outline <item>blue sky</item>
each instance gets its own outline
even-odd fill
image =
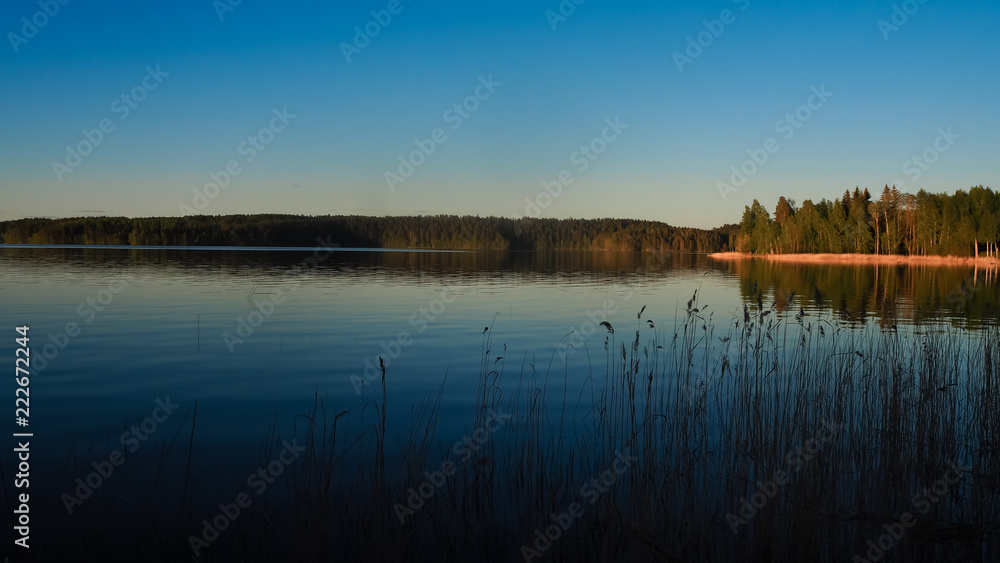
[[[895,182],[908,190],[952,191],[980,184],[998,189],[999,6],[994,2],[843,2],[808,5],[790,1],[632,2],[585,1],[579,4],[553,1],[436,2],[415,0],[320,3],[247,0],[222,12],[229,0],[164,2],[54,2],[45,18],[39,1],[10,0],[0,7],[1,53],[0,219],[96,215],[163,216],[197,213],[436,214],[565,217],[631,217],[702,228],[738,221],[744,206],[756,198],[771,209],[780,194],[802,201]],[[400,157],[419,163],[402,183],[386,179],[386,172],[400,175]],[[233,164],[238,171],[218,193],[208,183]],[[385,25],[369,22],[388,7],[397,11]],[[733,183],[733,166],[751,172],[738,187]],[[87,151],[80,159],[67,155],[67,146]],[[908,164],[914,156],[929,157],[933,163]],[[354,38],[367,25],[375,37]],[[34,32],[21,18],[43,22]],[[798,126],[781,128],[790,113]],[[608,120],[628,126],[608,131]],[[822,102],[812,88],[831,93]],[[552,188],[563,170],[564,188]],[[603,153],[581,156],[586,146]],[[347,61],[344,44],[355,46]]]

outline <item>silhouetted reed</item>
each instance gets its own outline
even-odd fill
[[[760,294],[721,327],[695,292],[673,326],[637,315],[634,338],[622,324],[590,339],[604,338],[603,366],[597,368],[589,350],[539,372],[533,362],[511,360],[505,346],[497,351],[492,330],[484,329],[478,388],[469,426],[457,432],[476,439],[474,456],[457,455],[458,445],[442,452],[437,436],[443,386],[414,408],[405,432],[385,411],[394,378],[406,375],[384,369],[382,396],[374,423],[364,417],[368,406],[328,405],[318,399],[299,432],[307,451],[287,475],[284,503],[255,505],[230,542],[212,547],[201,560],[374,561],[863,561],[889,530],[902,531],[880,555],[878,561],[993,561],[1000,557],[1000,393],[996,389],[997,328],[972,331],[934,326],[845,329],[830,317],[814,318],[783,303],[770,303]],[[259,456],[263,461],[277,449],[277,440],[268,437]],[[362,431],[346,435],[343,422],[360,419]],[[958,476],[943,492],[934,488],[949,475]],[[577,502],[583,513],[560,519]],[[895,528],[907,512],[915,516],[910,524]],[[401,436],[393,450],[386,436]],[[541,542],[538,532],[559,537]],[[496,412],[511,416],[497,425]],[[922,496],[929,486],[935,500]]]

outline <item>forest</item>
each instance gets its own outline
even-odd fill
[[[730,250],[738,227],[730,225],[710,230],[674,227],[660,222],[619,219],[514,219],[493,217],[453,216],[386,217],[267,215],[232,215],[147,218],[100,217],[56,219],[28,219],[0,222],[0,243],[159,246],[252,246],[315,247],[319,238],[346,248],[402,248],[456,250],[582,250],[708,252]]]
[[[952,194],[934,194],[921,190],[915,195],[900,192],[896,187],[886,186],[876,201],[867,190],[846,191],[840,199],[823,199],[817,203],[805,199],[799,207],[791,198],[779,197],[773,216],[756,200],[744,210],[735,245],[737,251],[760,254],[771,253],[833,253],[973,256],[976,252],[996,255],[1000,232],[1000,196],[988,188],[977,186],[967,191],[959,190]]]
[[[949,194],[934,194],[921,190],[915,196],[886,185],[878,199],[874,199],[868,189],[846,190],[840,199],[796,202],[783,196],[778,199],[773,215],[757,200],[746,206],[739,225],[729,224],[710,230],[670,226],[662,222],[622,219],[524,219],[450,215],[391,217],[278,215],[274,214],[143,218],[99,217],[56,219],[28,219],[0,222],[0,243],[157,246],[259,246],[314,247],[318,238],[349,248],[411,248],[416,249],[545,251],[549,250],[714,252],[735,251],[758,254],[779,253],[832,253],[972,256],[978,252],[996,255],[1000,234],[1000,195],[981,185]]]

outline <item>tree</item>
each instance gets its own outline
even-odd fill
[[[737,251],[741,252],[750,253],[756,251],[752,243],[752,239],[754,227],[754,216],[750,206],[746,206],[740,222],[737,241]]]
[[[876,255],[880,254],[880,243],[882,238],[881,235],[880,225],[883,213],[882,205],[881,201],[876,201],[868,203],[868,214],[875,223],[874,232],[874,242],[875,244],[874,251]]]
[[[880,246],[886,254],[895,254],[899,252],[903,237],[902,236],[900,221],[899,217],[901,204],[901,195],[894,185],[891,189],[886,185],[880,198],[879,202],[883,217],[884,235],[882,236]]]
[[[942,202],[939,196],[921,190],[917,193],[916,207],[917,211],[916,224],[916,243],[920,254],[928,255],[937,253],[943,230],[942,217]]]
[[[759,253],[767,253],[774,252],[774,245],[776,241],[778,230],[772,227],[772,222],[768,211],[756,200],[754,200],[751,209],[754,221],[754,225],[752,237],[755,251]]]
[[[866,197],[867,191],[863,196],[856,187],[855,195],[852,199],[850,206],[850,211],[848,220],[848,224],[853,235],[853,248],[855,253],[864,254],[871,253],[874,249],[872,229],[869,223],[868,205],[870,196]]]
[[[826,220],[821,216],[819,211],[812,201],[807,199],[803,203],[801,207],[795,216],[802,233],[802,237],[803,245],[802,252],[810,253],[823,252],[823,242],[821,238],[822,223]]]
[[[780,196],[777,205],[774,218],[775,222],[777,222],[779,226],[784,227],[786,220],[794,215],[794,211],[792,205],[788,202],[784,196]]]
[[[985,243],[987,254],[991,254],[991,248],[1000,238],[1000,221],[998,217],[998,195],[980,185],[970,189],[969,196],[974,203],[979,222],[976,237],[977,243]]]

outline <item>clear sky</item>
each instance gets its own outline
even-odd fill
[[[682,226],[710,227],[737,220],[754,197],[771,209],[780,194],[800,201],[835,196],[860,185],[877,193],[894,182],[908,190],[952,191],[978,185],[1000,188],[1000,75],[999,3],[943,0],[805,2],[746,0],[657,2],[593,0],[438,2],[423,0],[333,2],[205,0],[159,1],[7,0],[0,5],[0,27],[6,38],[0,53],[0,219],[97,215],[178,216],[186,213],[435,214],[651,219]],[[200,199],[213,175],[227,186]],[[743,183],[732,167],[750,172]]]

